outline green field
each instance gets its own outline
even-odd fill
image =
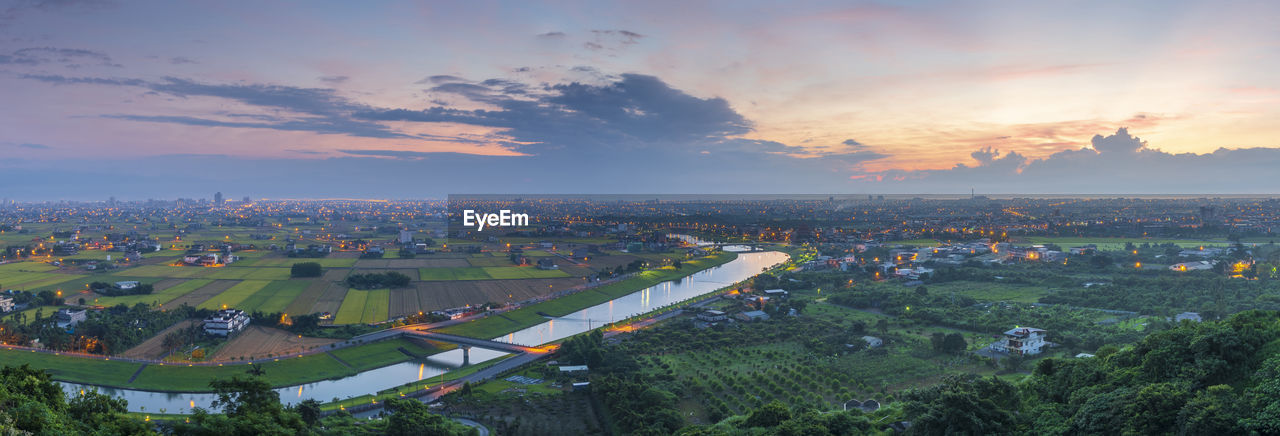
[[[235,285],[219,294],[200,304],[197,308],[216,310],[224,308],[233,308],[250,309],[252,308],[237,307],[248,298],[264,288],[272,282],[265,280],[245,280]]]
[[[1075,246],[1091,244],[1096,244],[1099,250],[1110,251],[1123,250],[1127,242],[1137,245],[1147,244],[1158,245],[1171,243],[1183,248],[1196,248],[1202,246],[1212,246],[1223,247],[1228,246],[1232,243],[1225,241],[1211,241],[1176,239],[1121,238],[1091,237],[1040,237],[1033,236],[1024,238],[1026,243],[1041,244],[1056,244],[1065,249]]]
[[[419,268],[420,280],[425,281],[448,281],[471,280],[550,278],[568,277],[568,273],[558,270],[541,270],[531,266],[488,266],[486,267],[423,268]]]
[[[390,294],[390,289],[380,289],[367,291],[351,289],[347,293],[334,319],[334,324],[340,325],[345,324],[363,324],[379,322],[387,320]]]
[[[110,297],[101,297],[94,299],[92,303],[104,306],[114,306],[120,304],[124,304],[130,306],[140,303],[149,304],[157,304],[162,305],[195,290],[212,282],[212,280],[202,279],[192,279],[176,285],[161,291],[155,292],[151,294]]]
[[[325,268],[346,268],[353,267],[358,259],[354,258],[262,258],[258,260],[238,262],[232,266],[238,266],[243,262],[245,266],[264,267],[292,267],[293,264],[298,263],[314,262],[319,264]]]
[[[130,276],[143,277],[174,278],[193,278],[205,273],[207,268],[201,267],[173,266],[169,265],[145,265],[125,270],[122,274],[126,274]]]
[[[286,307],[311,284],[311,280],[290,280],[286,281],[273,281],[262,289],[242,301],[238,306],[246,310],[259,311],[266,314],[284,312]]]
[[[188,366],[181,364],[159,365],[152,364],[147,366],[133,383],[120,385],[135,389],[194,392],[210,390],[209,382],[215,378],[226,379],[236,375],[243,376],[248,367],[244,365],[206,366]],[[320,380],[344,377],[355,373],[327,354],[320,353],[299,357],[290,358],[259,364],[264,372],[264,378],[276,386],[286,386]]]
[[[265,268],[247,267],[225,267],[221,268],[211,268],[211,272],[200,276],[205,278],[235,280],[253,279],[258,280],[286,280],[290,278],[290,269],[270,267]]]
[[[666,267],[642,272],[624,280],[504,313],[500,316],[492,316],[469,322],[443,328],[439,330],[446,333],[486,339],[495,337],[545,322],[547,319],[536,313],[541,312],[554,316],[563,316],[578,310],[638,291],[665,281],[687,276],[704,269],[720,265],[736,259],[737,253],[723,252],[709,256],[684,262],[682,268]]]
[[[411,357],[401,352],[398,348],[404,348],[416,356],[421,357],[437,353],[442,350],[423,347],[409,340],[399,338],[390,340],[379,341],[371,344],[334,350],[331,353],[354,368],[358,371],[363,371],[405,361],[411,360]]]
[[[55,379],[69,381],[87,383],[95,383],[114,386],[125,386],[128,380],[138,368],[140,364],[111,360],[89,359],[7,349],[0,349],[0,361],[5,365],[19,365],[28,364],[33,367],[47,370]]]

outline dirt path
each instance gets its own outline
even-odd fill
[[[165,336],[172,332],[197,324],[201,320],[193,319],[187,319],[176,323],[172,326],[163,330],[140,344],[118,355],[122,357],[141,359],[160,359],[166,354],[167,350],[163,348],[163,340]]]
[[[240,357],[249,358],[261,358],[298,353],[319,347],[325,347],[340,340],[319,338],[301,337],[280,329],[251,325],[243,331],[239,333],[228,343],[218,348],[210,360],[228,360]]]

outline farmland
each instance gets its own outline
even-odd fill
[[[365,324],[381,322],[387,320],[390,289],[364,290],[353,290],[348,291],[334,319],[334,324]]]

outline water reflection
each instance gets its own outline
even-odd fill
[[[733,262],[693,274],[676,283],[667,282],[506,335],[493,340],[524,345],[535,346],[567,337],[661,307],[674,304],[718,289],[730,283],[746,279],[766,268],[784,261],[787,255],[777,252],[741,253]],[[276,389],[285,404],[294,404],[310,398],[325,402],[372,393],[412,382],[439,376],[463,365],[463,353],[459,348],[424,358],[363,372],[353,376]],[[169,393],[108,388],[97,388],[101,393],[128,399],[130,412],[189,413],[195,406],[210,408],[216,396],[208,393]],[[502,352],[472,347],[470,361],[474,364],[507,355]],[[72,383],[60,383],[69,397],[93,386]]]

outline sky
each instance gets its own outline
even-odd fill
[[[438,198],[451,193],[904,193],[1279,194],[1280,118],[1280,2],[1002,2],[994,1],[796,2],[337,2],[221,2],[45,0],[0,0],[0,198],[23,200],[208,197],[218,190],[233,198]]]

